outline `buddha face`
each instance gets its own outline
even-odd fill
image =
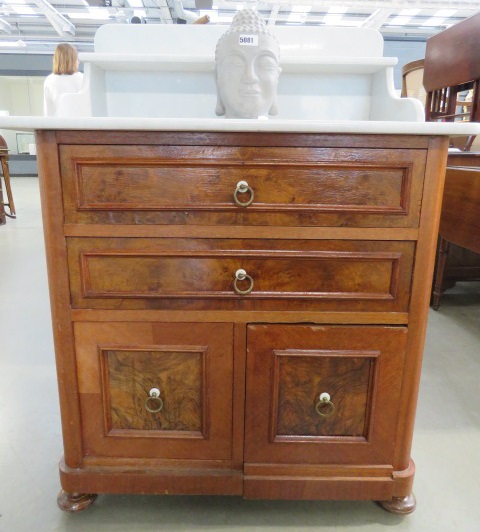
[[[218,100],[217,109],[217,114],[224,114],[228,118],[256,118],[275,113],[276,95],[279,75],[281,71],[278,64],[278,45],[273,37],[267,34],[246,35],[235,32],[224,37],[217,51],[216,70],[217,96]]]

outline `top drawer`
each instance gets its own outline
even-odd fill
[[[60,145],[60,157],[66,223],[253,225],[370,227],[391,227],[414,228],[418,226],[426,154],[425,150],[391,149],[293,147],[246,147],[186,146]],[[239,181],[245,181],[249,187],[246,192],[236,191]]]

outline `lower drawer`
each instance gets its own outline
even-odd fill
[[[110,308],[136,309],[151,308],[176,309],[310,310],[404,312],[408,310],[415,246],[414,242],[395,241],[291,240],[272,240],[145,238],[69,238],[68,251],[72,303],[75,308]],[[246,273],[245,278],[239,280],[235,275],[240,269]]]
[[[167,459],[204,459],[227,460],[231,458],[232,442],[233,328],[231,324],[125,323],[82,323],[74,323],[84,451],[86,455],[101,457],[150,458]]]

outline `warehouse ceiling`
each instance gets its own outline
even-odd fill
[[[309,25],[355,27],[371,27],[379,30],[386,39],[425,40],[432,35],[480,11],[480,0],[317,0],[296,2],[285,0],[281,2],[273,0],[255,1],[211,0],[0,0],[0,52],[39,53],[51,53],[58,42],[73,42],[80,51],[92,51],[95,32],[101,25],[109,23],[138,23],[155,24],[190,23],[207,14],[211,24],[229,24],[237,11],[247,7],[257,9],[268,24],[285,25]]]

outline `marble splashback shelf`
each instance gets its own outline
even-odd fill
[[[95,38],[94,53],[79,54],[84,66],[85,82],[81,93],[62,95],[57,117],[0,117],[0,128],[21,130],[44,129],[63,129],[217,131],[275,131],[294,132],[441,135],[467,135],[480,133],[480,125],[469,123],[425,123],[423,107],[419,101],[409,98],[400,98],[393,84],[393,68],[397,62],[396,58],[383,57],[383,39],[378,31],[368,28],[305,27],[271,27],[279,41],[281,73],[278,86],[278,115],[267,120],[234,120],[216,116],[215,50],[219,37],[227,30],[227,26],[209,25],[131,25],[114,24],[101,27]]]

